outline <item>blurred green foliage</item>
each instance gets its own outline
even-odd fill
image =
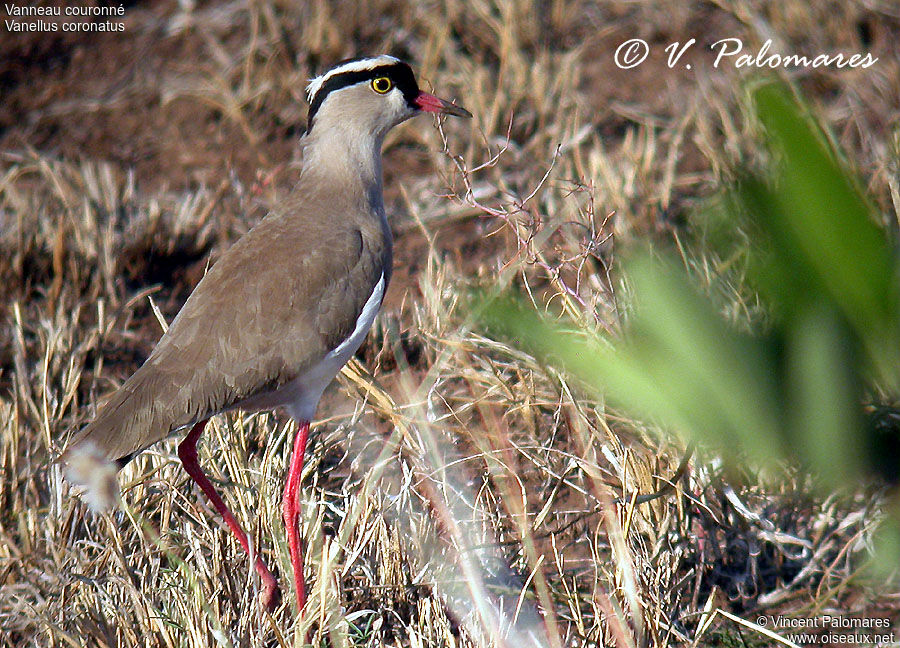
[[[858,484],[876,472],[895,481],[900,451],[900,417],[873,419],[863,406],[873,393],[895,393],[900,381],[900,302],[897,287],[897,258],[869,202],[820,129],[783,87],[768,82],[752,91],[753,108],[765,134],[766,172],[740,171],[724,214],[736,226],[742,224],[749,238],[748,279],[765,305],[766,322],[729,323],[674,256],[638,254],[625,264],[623,273],[633,288],[633,307],[621,339],[607,339],[539,312],[517,297],[505,297],[482,302],[482,323],[552,364],[559,364],[621,408],[678,430],[718,450],[727,458],[762,465],[788,460],[801,462],[827,488]]]

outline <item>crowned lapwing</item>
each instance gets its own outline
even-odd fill
[[[198,464],[196,444],[210,416],[233,409],[257,411],[281,407],[298,424],[282,503],[299,610],[305,605],[302,547],[298,527],[298,491],[310,423],[324,390],[362,343],[381,305],[391,277],[392,239],[383,204],[381,152],[383,139],[391,128],[423,111],[471,118],[467,110],[420,90],[410,66],[392,56],[379,56],[345,61],[310,82],[307,89],[310,104],[300,177],[292,193],[224,254],[203,277],[144,364],[109,398],[92,422],[78,434],[62,458],[68,479],[93,491],[109,489],[109,481],[97,484],[99,475],[112,475],[138,452],[171,435],[188,430],[177,451],[185,469],[204,492],[247,552],[249,539]],[[280,597],[276,580],[258,554],[254,565],[263,582],[262,603],[271,609]]]

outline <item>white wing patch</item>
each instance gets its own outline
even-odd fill
[[[324,390],[359,347],[368,333],[381,306],[385,290],[385,278],[383,273],[358,317],[354,330],[350,336],[329,353],[316,365],[287,385],[282,389],[285,402],[285,408],[290,416],[296,421],[310,421],[314,415],[319,401]]]
[[[306,89],[309,101],[311,102],[314,96],[328,79],[334,76],[342,73],[368,70],[380,66],[394,64],[400,62],[399,59],[389,55],[382,55],[375,57],[371,57],[349,62],[338,66],[321,75],[310,80]]]

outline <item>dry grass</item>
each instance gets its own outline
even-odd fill
[[[467,286],[513,284],[526,289],[536,303],[615,336],[628,309],[628,287],[616,273],[617,255],[635,242],[676,246],[732,319],[752,325],[760,310],[737,268],[705,247],[693,214],[740,163],[756,164],[754,129],[741,108],[740,74],[698,55],[693,74],[666,68],[661,54],[629,73],[614,68],[611,55],[619,41],[640,35],[658,48],[674,40],[739,37],[756,48],[770,36],[788,52],[872,51],[882,59],[874,69],[793,74],[860,171],[891,232],[898,218],[896,129],[900,96],[896,10],[888,3],[717,2],[662,9],[650,3],[489,2],[405,4],[392,0],[340,4],[263,2],[174,4],[129,9],[127,45],[120,41],[128,74],[67,79],[3,130],[0,176],[0,313],[0,646],[288,646],[302,637],[290,597],[271,618],[256,606],[257,583],[250,563],[175,461],[174,440],[147,450],[122,472],[124,508],[110,515],[91,515],[47,463],[102,399],[137,367],[162,332],[155,312],[170,320],[204,269],[290,187],[295,138],[306,111],[302,89],[308,75],[349,54],[389,51],[406,56],[442,96],[454,96],[477,116],[473,127],[448,121],[440,132],[421,119],[396,131],[387,143],[386,175],[399,252],[396,279],[375,331],[321,406],[302,486],[312,594],[305,622],[317,644],[442,646],[497,644],[497,618],[516,619],[512,644],[595,646],[729,645],[739,631],[731,621],[706,623],[717,609],[754,619],[760,614],[898,616],[899,589],[859,577],[870,534],[879,517],[878,492],[860,485],[828,499],[811,494],[808,477],[794,472],[728,474],[701,448],[678,473],[686,449],[675,436],[616,412],[524,353],[473,330],[462,300]],[[208,427],[199,457],[284,583],[288,567],[278,504],[291,430],[279,415],[221,416]],[[62,71],[102,65],[90,48]],[[637,500],[675,477],[673,490],[645,504]],[[775,641],[743,628],[746,645],[769,645]]]

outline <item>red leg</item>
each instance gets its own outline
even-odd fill
[[[298,527],[298,502],[299,488],[309,430],[309,421],[299,422],[295,439],[282,503],[284,520],[288,539],[291,560],[294,576],[297,598],[298,611],[302,612],[306,602],[306,596],[303,572],[303,550]]]
[[[246,551],[250,553],[248,538],[233,515],[203,472],[198,462],[196,444],[208,421],[204,420],[197,423],[178,447],[178,454],[187,473],[197,483]],[[261,601],[266,608],[271,611],[278,605],[279,593],[277,581],[257,553],[255,561],[255,568],[263,582],[264,590],[261,597]]]

